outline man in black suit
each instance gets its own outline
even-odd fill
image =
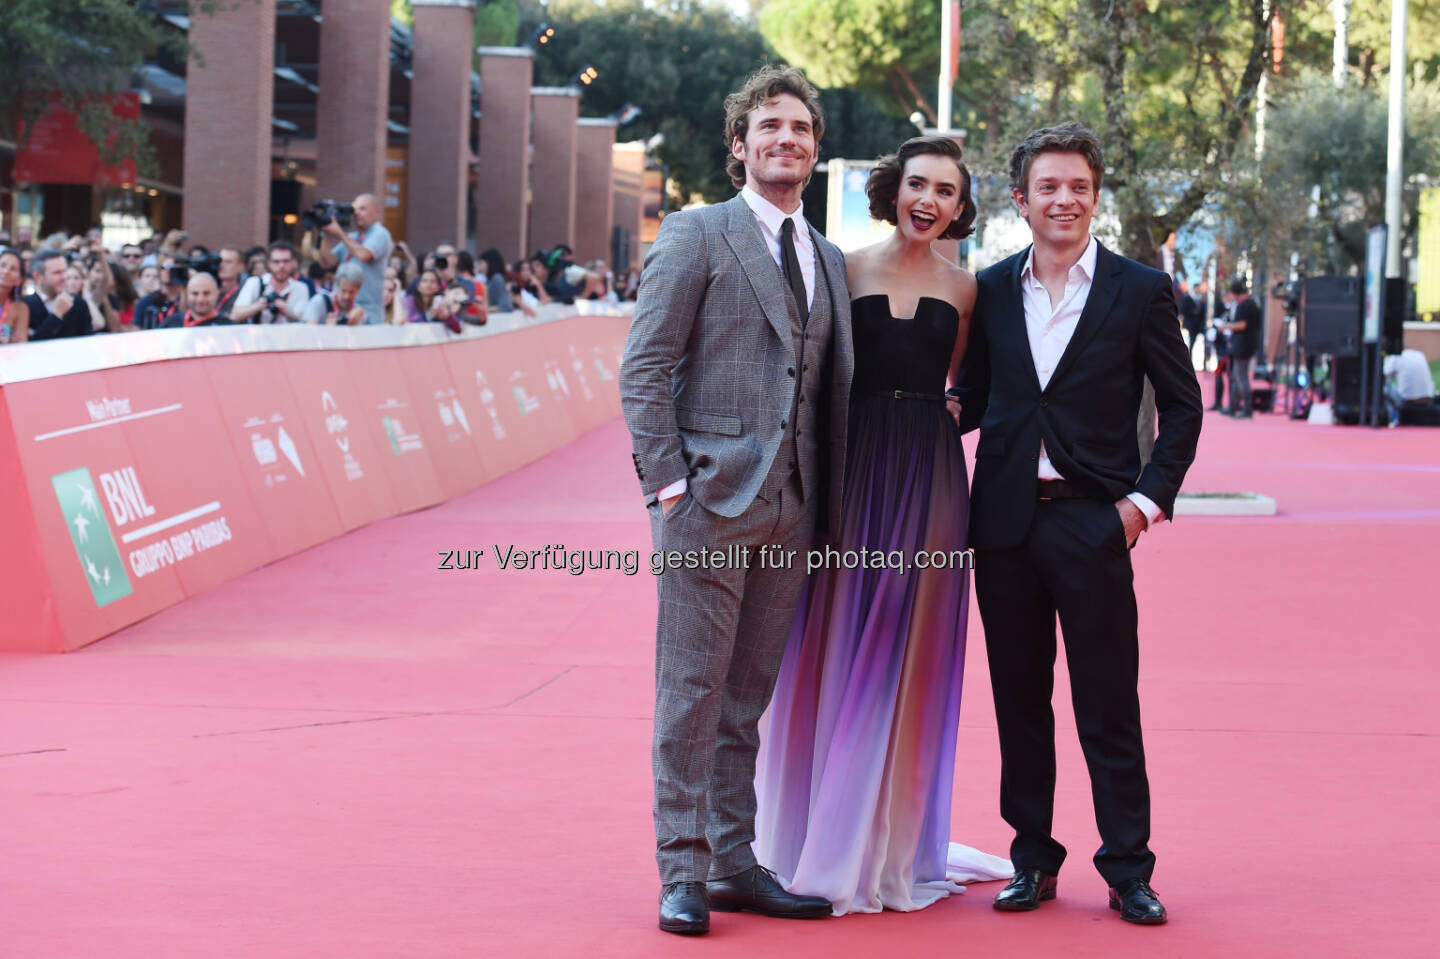
[[[1002,752],[1001,813],[1017,833],[1010,849],[1017,875],[994,902],[1000,910],[1028,910],[1053,897],[1065,849],[1051,836],[1055,774],[1053,687],[1057,613],[1064,634],[1077,727],[1091,778],[1096,817],[1103,844],[1093,860],[1110,887],[1110,903],[1128,922],[1164,923],[1167,913],[1148,883],[1155,864],[1149,841],[1149,796],[1139,715],[1137,610],[1129,550],[1148,527],[1168,517],[1196,448],[1203,414],[1200,390],[1183,344],[1170,280],[1164,273],[1109,252],[1089,235],[1104,169],[1097,138],[1081,125],[1069,123],[1032,132],[1011,154],[1010,177],[1013,197],[1032,230],[1032,247],[981,272],[964,367],[954,390],[963,431],[979,427],[970,531]],[[1145,378],[1152,382],[1160,423],[1151,458],[1142,470],[1135,425]]]
[[[90,335],[94,332],[92,318],[85,300],[65,292],[65,278],[67,263],[64,253],[48,248],[35,254],[31,266],[37,292],[23,298],[29,308],[30,324],[29,341]]]

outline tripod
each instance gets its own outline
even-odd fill
[[[1307,370],[1303,383],[1301,376],[1305,355],[1303,340],[1295,313],[1287,309],[1283,317],[1281,345],[1275,371],[1277,381],[1283,388],[1283,409],[1288,416],[1307,415],[1310,403],[1310,384]],[[1282,407],[1281,397],[1277,395],[1274,409],[1278,412]]]

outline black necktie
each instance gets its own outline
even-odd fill
[[[795,225],[793,218],[787,217],[782,224],[781,237],[781,246],[783,266],[802,324],[808,323],[809,311],[807,292],[794,240]]]

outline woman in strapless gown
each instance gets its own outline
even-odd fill
[[[959,431],[942,394],[959,365],[976,290],[973,277],[929,249],[933,240],[967,236],[975,215],[959,147],[946,137],[918,137],[881,161],[867,186],[872,216],[897,224],[892,237],[848,258],[856,364],[851,396],[842,528],[830,545],[842,559],[816,571],[807,583],[764,725],[757,767],[757,854],[792,892],[828,897],[837,914],[920,909],[962,888],[958,882],[1011,878],[1010,862],[949,841],[955,752],[963,673],[969,587],[967,561],[968,481]],[[916,568],[922,553],[936,568]]]

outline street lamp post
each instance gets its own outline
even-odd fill
[[[1403,223],[1403,144],[1405,85],[1407,71],[1406,42],[1408,11],[1408,0],[1392,0],[1391,48],[1386,191],[1386,213],[1387,237],[1386,278],[1398,278],[1402,276],[1401,247]]]
[[[941,58],[937,104],[937,125],[942,133],[948,133],[952,129],[953,111],[952,93],[955,79],[952,72],[951,50],[953,41],[952,4],[951,0],[941,0],[940,4],[942,21],[941,28]]]
[[[1348,62],[1348,25],[1351,0],[1331,0],[1332,14],[1334,18],[1334,34],[1332,58],[1332,81],[1337,90],[1345,85]]]

